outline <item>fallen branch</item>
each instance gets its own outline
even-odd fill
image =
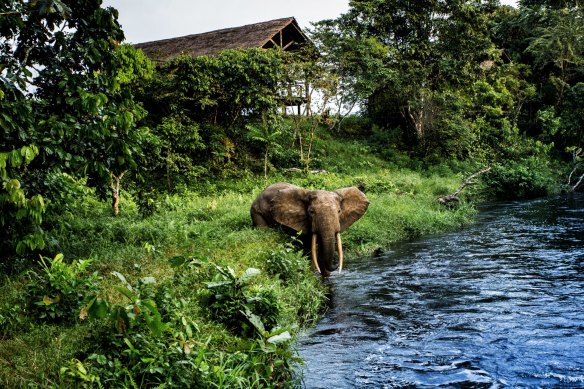
[[[455,204],[459,202],[460,200],[458,196],[463,189],[469,186],[477,184],[473,180],[481,175],[486,173],[491,170],[491,167],[488,167],[479,171],[467,177],[456,191],[449,195],[442,196],[437,199],[442,204],[446,206],[451,207]]]

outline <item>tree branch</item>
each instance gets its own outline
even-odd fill
[[[476,184],[473,180],[481,175],[486,173],[491,170],[490,166],[477,172],[472,174],[465,179],[461,185],[456,191],[449,195],[442,196],[437,199],[442,204],[446,206],[451,207],[456,203],[457,203],[461,200],[457,197],[463,189],[469,186]]]
[[[568,180],[568,185],[570,185],[571,187],[571,191],[574,192],[581,185],[584,180],[584,173],[580,176],[577,182],[572,187],[571,185],[572,177],[576,171],[577,171],[580,166],[579,162],[574,168],[569,175]]]

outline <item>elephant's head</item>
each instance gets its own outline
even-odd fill
[[[277,191],[270,201],[271,217],[279,224],[289,227],[298,232],[311,235],[311,256],[314,267],[325,276],[335,269],[333,263],[334,253],[338,250],[339,260],[338,270],[342,271],[343,259],[343,254],[340,234],[357,220],[366,212],[369,203],[365,195],[355,187],[343,188],[335,191],[309,190],[291,185]]]

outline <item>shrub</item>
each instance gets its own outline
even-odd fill
[[[531,157],[518,161],[512,161],[504,165],[498,164],[494,166],[492,170],[485,178],[486,183],[488,188],[487,191],[497,198],[504,199],[533,198],[557,193],[558,184],[557,177],[548,164],[535,157]]]
[[[353,139],[357,138],[361,139],[365,139],[371,135],[372,125],[373,125],[371,119],[367,117],[355,115],[351,115],[344,118],[339,124],[339,134],[344,137]]]
[[[206,283],[209,292],[203,298],[204,303],[209,309],[211,318],[216,321],[225,325],[236,334],[248,337],[253,337],[255,324],[251,322],[251,315],[255,316],[269,330],[276,326],[280,310],[275,294],[269,291],[256,288],[249,288],[249,282],[260,273],[259,269],[249,268],[238,277],[230,267],[224,267],[216,266],[217,272],[213,280]]]
[[[29,282],[27,286],[28,306],[33,315],[34,319],[45,322],[73,322],[86,298],[97,292],[98,286],[98,273],[87,274],[87,268],[91,265],[92,260],[76,260],[69,264],[65,263],[63,254],[58,254],[52,259],[41,256],[39,263],[42,271],[28,270]]]
[[[122,274],[113,272],[123,285],[112,288],[121,294],[122,300],[118,302],[112,302],[95,295],[81,310],[81,317],[87,317],[102,324],[101,329],[93,331],[92,336],[97,343],[91,348],[93,352],[82,359],[73,358],[60,369],[60,379],[64,385],[77,387],[96,383],[100,386],[110,386],[113,382],[122,387],[133,387],[140,383],[181,387],[197,386],[201,381],[205,367],[200,365],[198,355],[193,352],[199,346],[193,338],[198,331],[198,325],[185,314],[190,302],[182,299],[174,299],[169,285],[158,285],[154,277],[143,277],[134,284],[130,284]],[[164,305],[166,309],[158,309],[159,305]]]
[[[22,313],[22,306],[18,304],[7,303],[0,305],[0,335],[5,336],[19,330],[23,330],[26,325],[26,321]]]
[[[304,264],[307,260],[302,252],[297,250],[292,243],[286,243],[284,246],[271,252],[266,262],[267,272],[271,275],[278,277],[286,283],[293,282],[302,274],[302,269],[304,268]]]

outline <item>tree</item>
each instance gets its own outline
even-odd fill
[[[584,158],[584,154],[581,148],[574,147],[570,147],[566,150],[572,154],[573,162],[573,167],[568,177],[567,184],[570,191],[575,191],[579,189],[584,183],[584,173],[582,167],[582,161]],[[580,176],[577,175],[580,174]]]
[[[558,137],[553,138],[557,142],[559,147],[571,147],[584,148],[584,83],[580,82],[571,87],[566,94],[565,101],[559,114],[560,122],[558,129]]]
[[[144,98],[153,121],[177,110],[187,111],[190,118],[199,123],[208,123],[230,129],[234,128],[247,121],[261,118],[262,113],[277,106],[278,87],[283,75],[281,54],[276,50],[249,49],[247,50],[225,50],[215,56],[179,57],[165,64],[158,69],[158,76],[147,92]]]
[[[281,149],[282,146],[278,143],[279,138],[282,133],[280,129],[282,125],[280,116],[274,115],[269,116],[264,114],[260,123],[256,125],[248,123],[247,128],[249,131],[248,135],[251,140],[260,142],[260,143],[264,144],[264,178],[268,179],[268,166],[270,153],[274,150]]]
[[[581,11],[562,9],[557,11],[553,11],[551,19],[553,23],[547,26],[537,28],[535,37],[531,41],[526,51],[532,55],[535,61],[535,65],[541,69],[552,66],[557,70],[549,76],[549,81],[554,87],[556,91],[556,99],[555,104],[558,108],[563,101],[566,90],[569,89],[571,74],[584,64],[584,16]]]
[[[448,137],[438,134],[441,129],[452,131],[452,116],[449,120],[443,96],[463,96],[451,89],[467,88],[484,74],[481,64],[487,60],[496,61],[499,55],[490,39],[490,18],[497,8],[497,1],[444,1],[432,0],[415,2],[400,0],[370,0],[351,3],[349,11],[337,19],[318,23],[315,35],[322,44],[319,50],[331,55],[337,68],[344,71],[338,76],[345,80],[346,95],[359,96],[375,123],[388,130],[399,128],[402,134],[401,142],[411,149],[416,149],[425,155],[437,142]],[[454,103],[451,108],[460,106]],[[443,150],[445,145],[438,145]]]
[[[161,186],[157,189],[172,191],[178,185],[186,183],[194,178],[224,173],[246,159],[252,145],[248,133],[251,128],[263,128],[263,120],[274,116],[281,102],[280,87],[284,77],[282,54],[276,50],[249,49],[245,50],[226,50],[214,56],[191,57],[187,56],[177,58],[159,67],[153,80],[146,84],[140,98],[150,115],[142,122],[151,128],[160,141],[155,147],[161,157],[152,157],[148,173],[150,183],[166,183],[165,187]],[[150,155],[157,154],[154,150]]]
[[[147,77],[152,68],[141,53],[128,46],[119,46],[124,37],[117,20],[117,11],[112,8],[101,8],[101,1],[46,0],[38,1],[11,0],[0,5],[0,86],[3,121],[9,125],[3,126],[3,136],[0,140],[0,151],[14,155],[16,149],[30,156],[30,150],[39,154],[33,159],[27,158],[27,167],[16,172],[17,163],[2,176],[15,176],[26,198],[51,198],[47,172],[67,172],[77,175],[89,175],[91,184],[104,190],[109,187],[113,176],[119,177],[123,171],[137,168],[142,145],[148,134],[146,129],[136,127],[135,123],[144,115],[144,111],[134,102],[129,84],[137,77]],[[8,248],[17,248],[19,253],[23,253],[25,248],[34,249],[44,247],[41,239],[32,244],[17,233],[2,243]],[[16,231],[26,204],[22,202],[2,217],[5,229]],[[6,177],[2,194],[7,192]],[[40,224],[40,217],[35,220]],[[9,249],[2,252],[13,252]]]
[[[544,6],[550,8],[556,9],[567,8],[573,8],[579,6],[580,0],[519,0],[520,7],[525,7]]]
[[[292,78],[304,77],[310,85],[320,92],[327,105],[327,109],[334,108],[333,116],[342,118],[352,113],[355,107],[363,106],[369,96],[392,75],[391,71],[386,65],[386,61],[390,54],[390,48],[374,36],[364,36],[353,34],[351,30],[341,28],[344,24],[349,22],[347,15],[343,15],[337,20],[325,20],[317,23],[311,33],[311,37],[316,46],[319,56],[305,55],[293,59],[292,67],[302,66],[297,76]]]

